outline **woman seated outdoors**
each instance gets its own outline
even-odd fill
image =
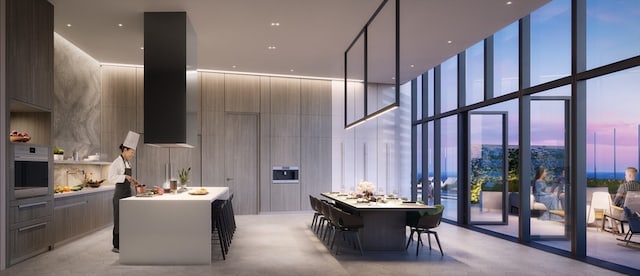
[[[540,218],[542,220],[562,220],[562,217],[551,213],[549,211],[558,209],[558,199],[556,195],[551,192],[547,192],[547,185],[546,180],[547,172],[544,167],[541,166],[536,168],[533,187],[532,191],[534,196],[534,201],[544,204],[547,210],[544,212]]]

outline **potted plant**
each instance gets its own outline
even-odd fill
[[[186,186],[189,181],[190,177],[189,174],[191,169],[190,167],[186,169],[183,169],[185,168],[179,170],[179,178],[181,186],[181,190],[186,190]]]
[[[58,147],[54,147],[53,152],[54,156],[54,160],[64,160],[64,150]]]

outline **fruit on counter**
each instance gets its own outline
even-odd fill
[[[152,194],[161,195],[164,193],[164,189],[160,187],[156,186],[154,186],[154,187],[150,189],[150,191]]]
[[[79,185],[74,186],[69,189],[72,191],[78,191],[83,189],[84,187],[84,185],[83,184],[79,184]]]
[[[54,189],[54,193],[61,193],[75,191],[79,191],[83,189],[84,188],[84,184],[79,184],[74,186],[64,185],[66,186],[59,185],[55,185]]]
[[[10,133],[10,141],[13,142],[28,142],[31,138],[28,132],[24,131],[25,132],[19,132],[15,130],[12,130]]]

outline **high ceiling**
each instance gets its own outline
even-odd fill
[[[196,32],[198,41],[198,69],[337,78],[344,78],[344,59],[345,51],[380,4],[380,0],[99,0],[48,0],[55,5],[55,31],[102,63],[143,64],[143,11],[186,11]],[[512,0],[510,5],[506,0],[400,0],[401,83],[409,80],[538,8],[549,0]],[[392,25],[393,14],[385,8],[378,18],[373,21],[370,36],[371,51],[382,52],[393,57],[394,37]],[[371,64],[377,68],[394,66],[386,61],[386,57],[370,58]]]

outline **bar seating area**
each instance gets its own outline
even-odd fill
[[[226,255],[228,254],[230,247],[236,228],[235,217],[232,204],[233,194],[230,194],[229,198],[225,200],[216,200],[211,203],[211,225],[212,227],[211,234],[212,244],[215,240],[219,245],[223,260],[226,260]]]

